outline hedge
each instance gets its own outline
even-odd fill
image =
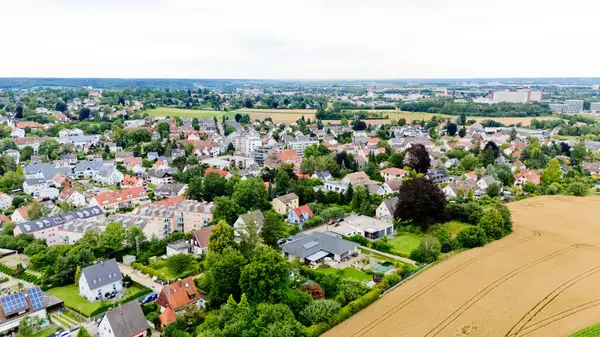
[[[28,274],[24,272],[24,271],[18,274],[15,274],[15,269],[9,267],[3,264],[0,264],[0,272],[18,279],[38,285],[39,285],[43,282],[39,278],[31,274]]]
[[[357,299],[349,303],[338,312],[334,317],[331,324],[321,323],[309,327],[305,330],[309,336],[318,336],[322,334],[331,328],[345,320],[371,304],[376,301],[381,296],[381,290],[378,286],[373,289],[364,295]]]

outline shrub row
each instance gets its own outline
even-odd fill
[[[34,275],[30,274],[24,272],[24,270],[18,269],[13,269],[3,264],[0,264],[0,272],[18,279],[38,285],[42,283],[41,279]]]

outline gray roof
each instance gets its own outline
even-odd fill
[[[285,204],[286,204],[292,201],[293,200],[298,199],[298,196],[294,193],[290,193],[285,195],[284,195],[277,198],[278,199]]]
[[[260,228],[263,225],[264,217],[261,211],[260,210],[256,210],[243,214],[240,215],[240,216],[246,225],[247,225],[250,219],[253,219]]]
[[[80,171],[84,171],[88,169],[96,171],[100,170],[104,165],[104,163],[100,161],[86,161],[84,162],[79,162],[75,165],[74,170],[76,172]]]
[[[121,281],[123,278],[122,274],[119,269],[115,259],[114,258],[109,260],[99,262],[86,267],[82,269],[80,278],[85,276],[86,281],[87,280],[89,288],[93,290],[109,284],[113,283],[117,281]]]
[[[17,226],[19,227],[23,234],[30,234],[42,230],[62,225],[72,220],[80,220],[103,215],[105,213],[97,206],[92,206],[69,212],[47,217],[18,224]]]
[[[180,184],[176,183],[170,184],[166,183],[168,184],[162,184],[158,185],[154,191],[155,193],[170,194],[177,194],[183,189],[186,187],[186,184]]]
[[[330,253],[339,255],[354,249],[360,245],[357,243],[345,240],[334,235],[318,232],[313,232],[309,234],[302,233],[291,238],[292,241],[286,243],[281,246],[283,252],[284,252],[302,259],[320,251],[324,251]]]
[[[386,207],[390,212],[393,216],[394,213],[399,200],[399,198],[397,197],[393,197],[391,198],[383,201],[383,202]]]
[[[63,167],[57,168],[54,164],[46,163],[40,163],[36,164],[32,164],[28,165],[24,168],[25,175],[31,175],[36,174],[40,172],[43,174],[44,179],[49,180],[53,178],[57,173],[62,173],[68,176],[72,175],[71,169],[68,167]]]
[[[36,178],[32,179],[25,179],[25,183],[29,184],[27,185],[32,185],[45,184],[46,182],[46,180],[42,178]]]
[[[103,177],[107,178],[114,173],[113,172],[117,171],[117,169],[115,167],[111,166],[105,166],[101,168],[98,174]]]
[[[114,337],[130,337],[148,329],[148,324],[138,301],[134,300],[108,311],[105,315],[103,319],[107,319],[113,331]]]

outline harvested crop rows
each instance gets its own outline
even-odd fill
[[[481,248],[471,250],[452,257],[400,286],[373,304],[325,334],[331,336],[497,336],[513,337],[526,336],[565,336],[596,323],[600,320],[600,197],[579,198],[560,196],[543,196],[509,204],[513,217],[515,231],[510,236]]]

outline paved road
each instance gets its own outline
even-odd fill
[[[134,269],[130,266],[125,265],[120,263],[118,263],[119,268],[122,274],[127,275],[132,279],[137,282],[151,289],[158,294],[162,291],[163,286],[159,284],[154,282],[150,276],[144,275],[139,271]]]

